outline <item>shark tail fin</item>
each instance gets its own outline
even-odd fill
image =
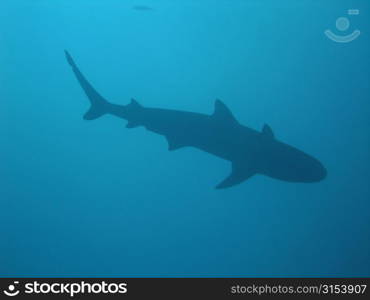
[[[85,114],[83,118],[86,120],[93,120],[99,118],[105,114],[109,113],[109,109],[110,103],[99,94],[95,89],[89,82],[81,72],[71,56],[68,51],[65,50],[65,53],[67,61],[71,67],[78,81],[85,93],[89,100],[91,106],[89,110]]]
[[[91,106],[88,111],[84,114],[83,118],[86,120],[93,120],[98,118],[102,116],[107,113],[108,113],[108,110],[106,109],[104,104],[100,103],[91,103]]]

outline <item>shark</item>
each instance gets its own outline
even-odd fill
[[[69,52],[65,50],[66,59],[90,103],[90,107],[83,117],[86,120],[94,120],[106,115],[112,115],[127,121],[126,128],[135,128],[141,126],[152,132],[164,136],[168,142],[168,150],[172,151],[186,147],[193,147],[218,157],[231,163],[231,173],[214,188],[223,189],[235,186],[247,180],[257,174],[263,175],[286,182],[307,183],[319,182],[327,177],[327,170],[318,159],[292,146],[278,140],[270,126],[265,124],[260,132],[239,123],[231,111],[222,101],[217,99],[214,104],[214,111],[211,115],[193,112],[158,108],[144,107],[133,98],[128,105],[119,105],[110,102],[100,95],[97,91],[83,75]]]

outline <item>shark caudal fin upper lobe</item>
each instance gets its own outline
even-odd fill
[[[69,52],[65,50],[66,59],[71,66],[74,73],[77,79],[89,100],[91,105],[90,109],[85,113],[84,118],[86,120],[93,120],[98,118],[107,113],[109,113],[109,109],[110,103],[99,94],[92,86],[83,75],[80,71]]]

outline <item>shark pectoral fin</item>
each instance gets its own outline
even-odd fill
[[[255,170],[250,168],[233,164],[233,168],[231,174],[224,180],[216,186],[216,189],[221,189],[230,187],[241,183],[256,174]]]

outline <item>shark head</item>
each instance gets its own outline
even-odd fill
[[[327,174],[327,170],[319,160],[295,148],[280,142],[276,142],[275,145],[271,146],[269,155],[265,156],[266,162],[261,173],[274,178],[286,181],[295,182],[311,183],[320,181],[326,178]]]
[[[327,172],[326,168],[322,165],[323,164],[313,157],[306,155],[302,160],[291,168],[291,170],[295,177],[296,181],[309,183],[318,182],[326,178],[327,176]]]

